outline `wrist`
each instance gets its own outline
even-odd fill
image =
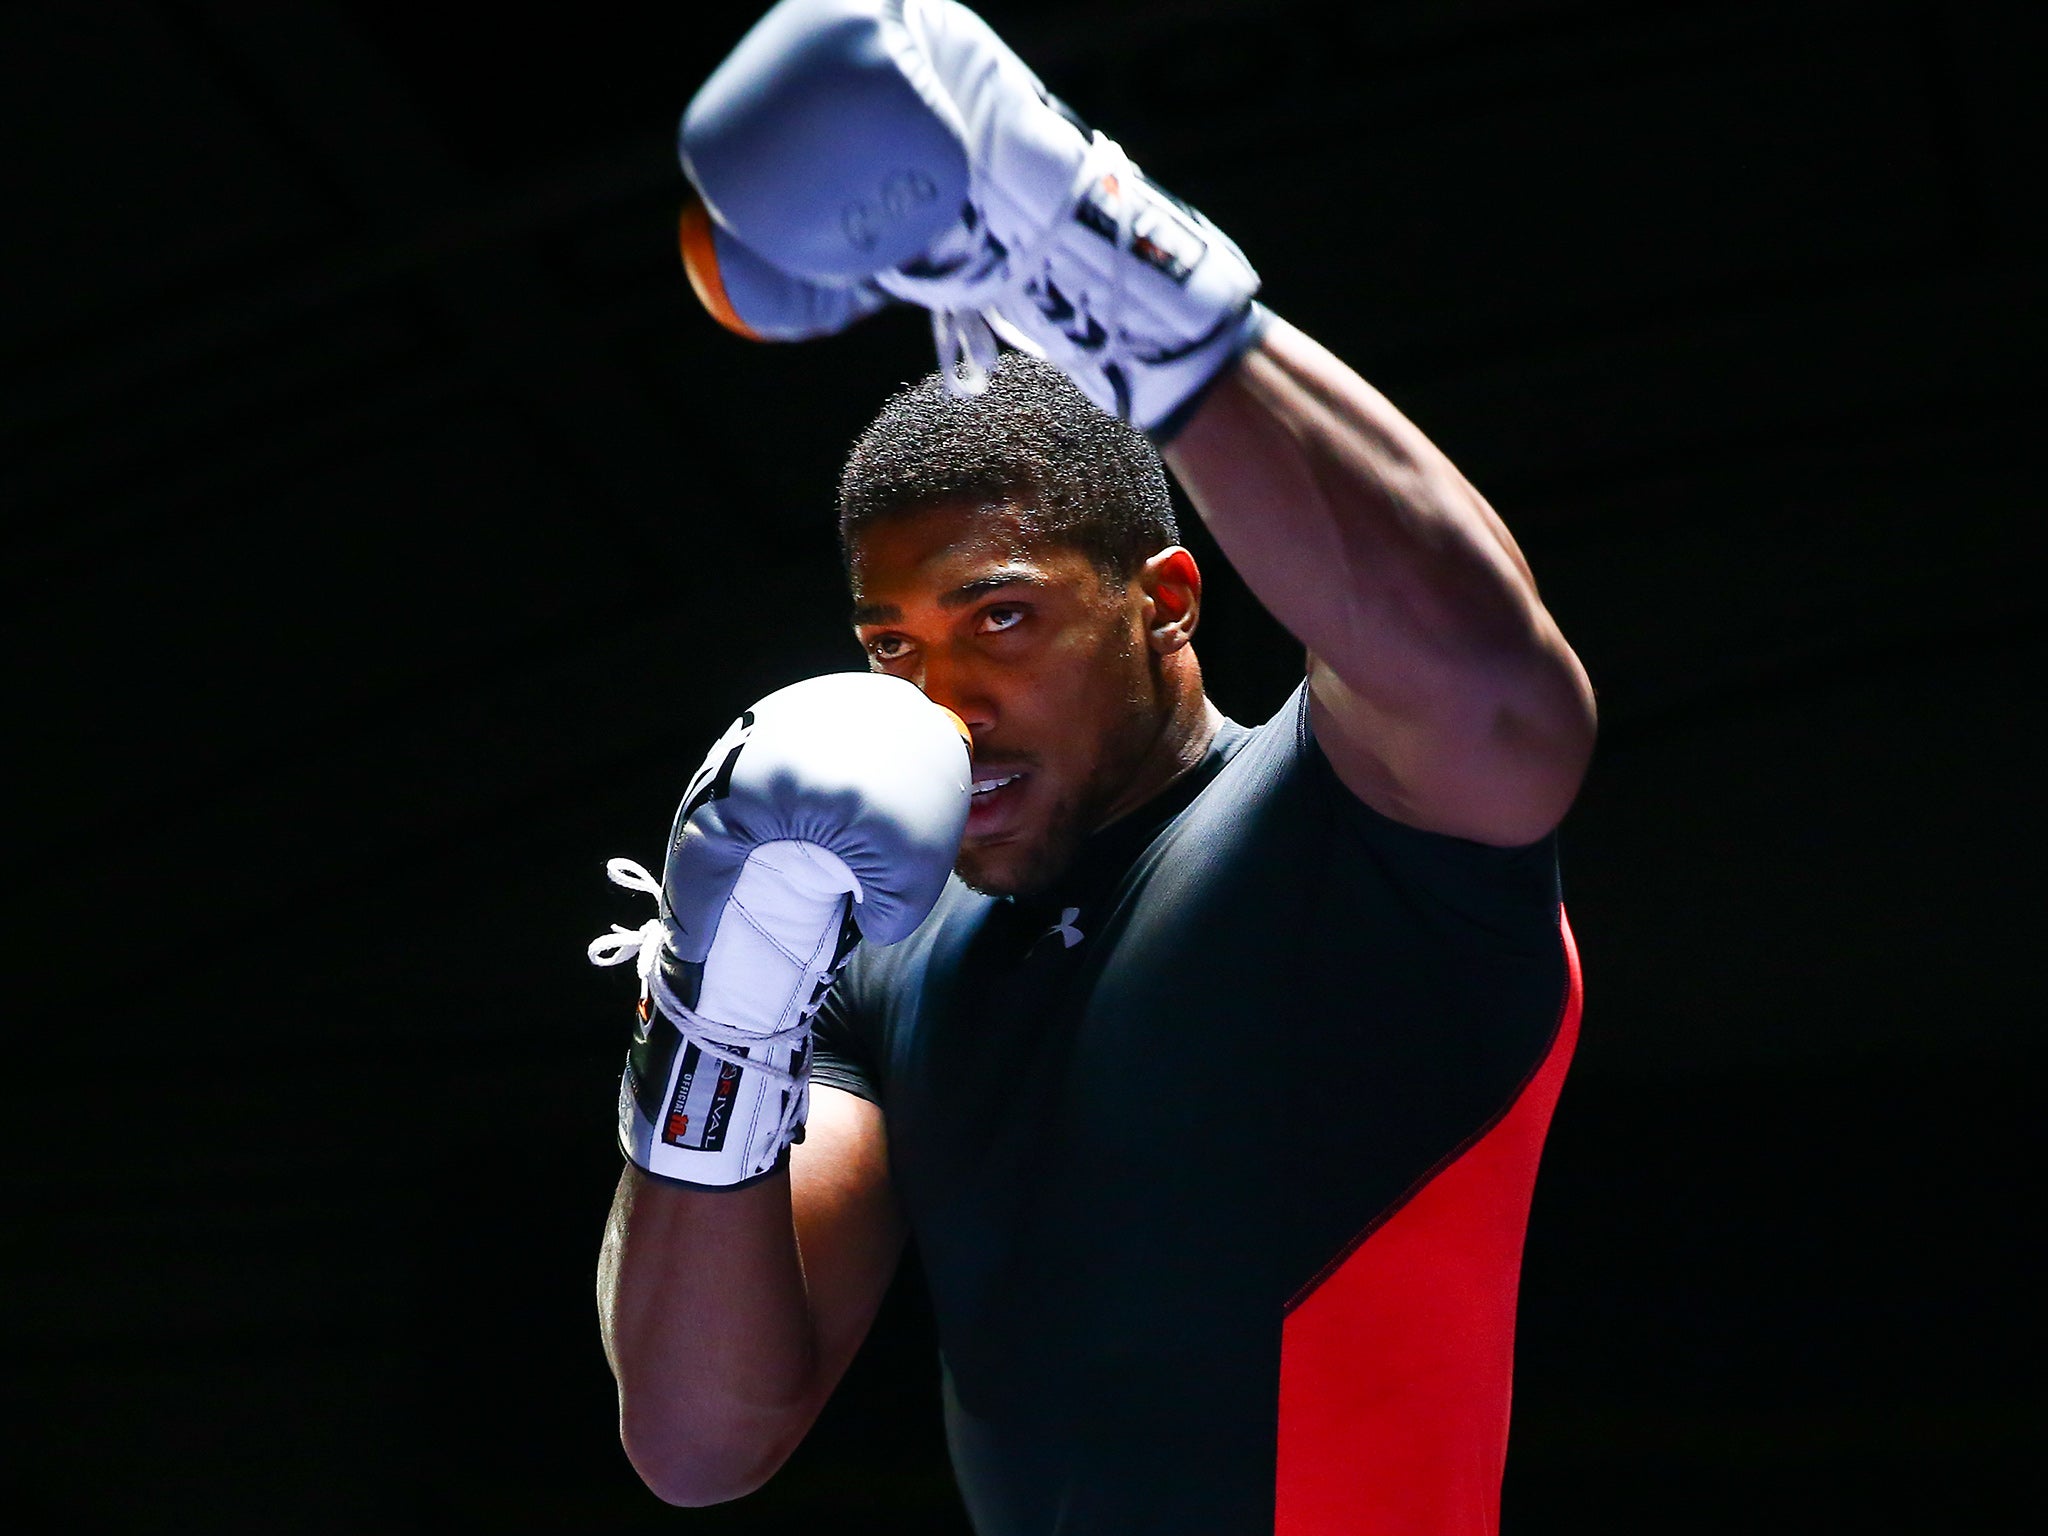
[[[1276,317],[1265,305],[1253,300],[1247,304],[1243,313],[1225,332],[1222,342],[1214,351],[1215,365],[1204,379],[1147,432],[1156,447],[1165,450],[1192,425],[1219,386],[1236,375],[1245,357],[1261,344]]]

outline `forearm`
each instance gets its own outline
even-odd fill
[[[1227,556],[1272,613],[1350,687],[1391,704],[1437,697],[1452,682],[1469,687],[1475,671],[1509,682],[1517,659],[1541,647],[1549,628],[1526,563],[1501,520],[1444,454],[1412,423],[1350,368],[1293,327],[1276,320],[1263,340],[1214,391],[1165,456]]]
[[[636,963],[642,988],[620,1096],[619,1143],[628,1160],[605,1233],[597,1287],[603,1342],[619,1387],[621,1439],[648,1485],[675,1503],[706,1503],[739,1496],[766,1479],[801,1438],[864,1335],[897,1263],[903,1232],[889,1180],[885,1120],[875,1103],[807,1079],[814,1018],[845,959],[849,911],[862,938],[886,945],[914,931],[945,887],[968,815],[969,747],[958,719],[898,678],[844,672],[812,678],[762,697],[711,749],[686,795],[659,879],[628,859],[607,863],[613,882],[659,900],[660,915],[633,929],[618,924],[588,947],[594,964]]]
[[[701,1191],[660,1183],[628,1164],[622,1176],[606,1229],[599,1270],[598,1295],[604,1348],[618,1384],[622,1441],[637,1470],[655,1491],[675,1503],[702,1504],[739,1496],[765,1480],[808,1426],[818,1407],[818,1349],[795,1232],[787,1172],[738,1191]]]

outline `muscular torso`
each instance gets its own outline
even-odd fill
[[[955,884],[919,932],[899,947],[857,955],[820,1022],[817,1080],[862,1092],[886,1111],[893,1178],[930,1278],[946,1370],[948,1429],[968,1506],[984,1533],[1248,1532],[1274,1529],[1284,1334],[1291,1305],[1490,1130],[1550,1061],[1561,1073],[1570,978],[1551,840],[1508,851],[1408,829],[1374,814],[1342,788],[1309,735],[1301,692],[1259,730],[1227,726],[1207,760],[1153,804],[1095,837],[1057,889],[1033,900],[990,900]],[[1461,1267],[1484,1278],[1451,1329],[1513,1328],[1513,1278],[1540,1123],[1513,1179],[1478,1198],[1510,1201],[1515,1254]],[[1491,1444],[1450,1451],[1481,1466],[1500,1454]],[[1503,1437],[1508,1384],[1503,1362],[1497,1386]]]

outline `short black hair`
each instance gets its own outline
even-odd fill
[[[853,538],[862,528],[889,516],[962,500],[1012,504],[1025,514],[1029,533],[1082,550],[1113,580],[1128,581],[1151,555],[1180,541],[1161,458],[1147,437],[1098,409],[1058,368],[1027,354],[1006,354],[979,395],[956,396],[937,371],[897,391],[855,443],[841,477],[839,497],[839,532],[842,554],[850,562]]]

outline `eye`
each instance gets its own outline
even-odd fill
[[[1015,628],[1022,622],[1027,611],[1019,606],[1002,605],[989,608],[983,611],[978,628],[980,633],[986,634],[1001,633]]]
[[[877,661],[885,663],[903,658],[909,651],[909,642],[901,635],[881,634],[870,638],[866,643],[867,652]]]

